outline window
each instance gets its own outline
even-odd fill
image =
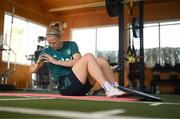
[[[117,41],[119,41],[118,36],[118,27],[116,26],[111,26],[109,27],[105,27],[97,28],[97,54],[98,58],[100,56],[106,57],[111,63],[117,63],[118,61],[118,46],[119,42]]]
[[[91,53],[95,55],[95,51],[96,47],[95,48],[96,44],[95,46],[96,42],[96,29],[94,28],[90,28],[86,29],[74,29],[72,32],[72,37],[73,41],[74,41],[78,44],[79,50],[81,53],[81,55],[83,55],[87,53]]]
[[[111,63],[117,63],[118,57],[117,59],[118,53],[118,27],[116,26],[109,26],[107,27],[101,27],[91,28],[77,29],[73,29],[72,32],[72,40],[76,42],[78,44],[79,48],[80,51],[82,55],[86,54],[87,53],[91,53],[98,57],[102,56],[107,58]]]
[[[158,24],[146,24],[144,28],[144,55],[145,53],[144,58],[145,62],[147,66],[147,67],[151,67],[155,65],[155,63],[158,63],[159,59],[159,51],[158,53],[159,47],[159,31]]]
[[[179,30],[180,32],[180,21],[179,24],[175,24],[177,23],[173,24],[172,23],[170,24],[165,24],[167,25],[163,24],[165,25],[161,24],[163,25],[159,24],[161,25],[160,29],[161,33],[160,31],[161,35],[160,33],[161,37],[161,46],[162,48],[167,47],[172,47],[176,48],[180,47],[179,41],[180,35]]]
[[[144,62],[146,63],[147,67],[152,67],[157,63],[161,63],[159,64],[164,65],[166,63],[170,63],[171,65],[175,65],[175,63],[180,63],[180,45],[179,41],[180,35],[179,30],[180,32],[180,21],[171,21],[169,22],[164,22],[148,23],[144,24]],[[77,42],[78,45],[82,54],[82,55],[89,52],[94,54],[94,55],[98,57],[101,56],[105,57],[109,59],[110,63],[117,63],[118,57],[118,26],[109,26],[105,27],[86,28],[82,29],[73,29],[72,32],[72,40],[76,42]],[[140,39],[138,38],[131,39],[133,38],[130,39],[134,42],[135,49],[137,49],[137,55],[139,54],[140,44]],[[132,30],[130,35],[132,36]]]
[[[43,26],[35,23],[23,18],[16,16],[14,16],[13,20],[13,24],[11,24],[12,20],[12,16],[8,13],[6,13],[4,19],[4,41],[3,39],[4,48],[7,49],[7,50],[3,51],[2,56],[2,61],[3,61],[7,62],[8,60],[13,63],[16,63],[26,65],[30,65],[31,61],[27,60],[26,55],[32,55],[37,48],[37,45],[44,45],[44,42],[43,44],[39,44],[38,41],[38,36],[45,36],[46,31],[46,27]],[[8,49],[10,49],[10,55],[8,52]],[[11,34],[11,30],[12,28],[12,32]],[[13,36],[10,36],[11,35]]]
[[[161,40],[160,38],[161,50],[161,64],[170,63],[168,64],[175,65],[175,63],[180,63],[180,40],[179,42],[180,35],[179,30],[180,32],[180,21],[176,22],[168,22],[160,23],[160,32]]]
[[[161,65],[165,65],[165,63],[169,63],[171,65],[175,65],[175,63],[180,63],[180,46],[179,41],[180,33],[179,35],[180,27],[180,21],[171,21],[169,22],[160,22],[149,24],[144,24],[144,58],[145,62],[148,67],[152,67],[156,64],[154,63],[160,63]],[[134,42],[135,48],[139,50],[139,39],[134,39]]]

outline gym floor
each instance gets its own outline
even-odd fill
[[[101,118],[106,119],[150,119],[161,119],[159,118],[165,119],[180,118],[180,95],[161,95],[163,94],[155,95],[162,98],[162,102],[139,101],[128,101],[119,99],[119,101],[113,101],[109,98],[110,100],[96,100],[81,100],[73,98],[59,98],[50,96],[46,97],[36,96],[37,95],[43,95],[43,93],[32,92],[0,92],[0,118],[47,118],[51,119],[53,118],[64,119],[68,119],[72,118],[77,119],[97,119]],[[22,93],[32,94],[31,95],[21,96]],[[2,94],[11,94],[16,93],[16,95],[10,96]],[[91,98],[93,99],[93,95]],[[49,94],[50,95],[53,93]]]

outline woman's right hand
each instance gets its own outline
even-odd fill
[[[44,64],[45,60],[46,60],[44,56],[43,58],[42,54],[38,59],[37,63],[40,64]]]
[[[35,64],[32,64],[30,68],[30,73],[36,73],[39,69],[42,65],[43,66],[45,62],[44,61],[44,57],[40,56]]]

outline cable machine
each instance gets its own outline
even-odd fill
[[[106,6],[108,14],[112,17],[118,16],[119,34],[119,45],[118,58],[118,63],[120,67],[119,75],[119,82],[120,86],[118,88],[123,91],[135,96],[139,96],[145,98],[146,100],[161,101],[161,98],[157,97],[154,96],[143,92],[140,92],[143,91],[144,91],[144,60],[143,35],[143,18],[144,4],[144,0],[110,0],[106,0]],[[138,21],[139,27],[134,27],[135,29],[133,30],[139,30],[139,35],[138,33],[140,40],[140,89],[142,90],[140,91],[124,87],[124,48],[124,40],[125,28],[124,8],[124,4],[128,3],[133,1],[138,1],[139,13],[139,23]]]
[[[124,65],[125,65],[124,61],[125,51],[124,53],[125,45],[124,47],[125,41],[124,43],[125,39],[124,35],[125,33],[125,23],[124,6],[125,4],[131,2],[138,2],[138,12],[139,10],[138,25],[140,26],[136,26],[136,24],[133,25],[135,25],[133,30],[134,34],[138,29],[140,31],[136,33],[137,37],[138,35],[140,39],[140,88],[143,92],[144,90],[144,51],[143,34],[143,22],[144,22],[143,18],[144,4],[144,0],[106,0],[106,5],[107,11],[110,17],[114,17],[118,16],[119,34],[119,43],[118,60],[118,65],[119,65],[121,70],[119,72],[119,84],[122,86],[124,86],[124,69],[125,69]],[[135,23],[137,22],[136,20]]]

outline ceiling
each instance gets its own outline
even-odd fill
[[[33,2],[33,3],[38,4],[38,6],[44,10],[45,10],[50,13],[58,15],[72,14],[76,13],[87,12],[96,10],[100,10],[105,9],[105,0],[27,0]],[[156,4],[164,2],[169,2],[178,1],[180,0],[144,0],[145,5],[150,4]],[[142,1],[140,0],[124,0],[126,4],[131,2],[133,1],[137,3],[137,1]],[[24,0],[20,0],[23,5]],[[12,0],[15,1],[20,1],[18,0]]]
[[[38,0],[38,2],[42,8],[46,9],[48,12],[59,15],[70,14],[77,13],[86,12],[90,11],[95,10],[105,9],[105,5],[104,0]]]
[[[105,9],[105,3],[104,1],[106,0],[39,0],[38,1],[41,6],[42,7],[48,11],[48,12],[60,15],[65,14],[77,13],[81,12],[85,12],[94,10],[98,10]],[[145,1],[145,5],[150,4],[156,4],[164,2],[168,2],[177,1],[179,0],[143,0]],[[136,2],[141,0],[125,0],[126,3],[128,3],[132,1]],[[36,1],[38,0],[36,0],[34,0]]]

